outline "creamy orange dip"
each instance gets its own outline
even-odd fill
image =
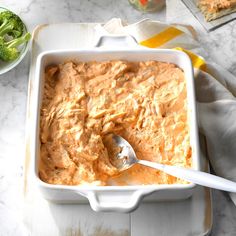
[[[41,110],[40,131],[41,150],[40,154],[39,173],[41,179],[47,183],[71,185],[106,185],[153,184],[163,184],[186,183],[181,180],[161,172],[138,164],[121,173],[111,164],[111,160],[117,152],[113,150],[111,134],[117,134],[126,139],[133,146],[138,158],[167,164],[187,167],[191,167],[191,150],[187,117],[186,85],[183,71],[174,64],[154,61],[140,62],[114,61],[97,62],[82,62],[74,63],[70,62],[55,66],[46,69],[45,78],[44,92]]]

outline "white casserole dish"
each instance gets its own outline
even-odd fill
[[[162,49],[149,49],[137,46],[133,47],[135,41],[129,36],[124,36],[114,37],[102,36],[96,45],[103,45],[103,43],[110,45],[108,48],[97,48],[78,50],[60,50],[43,52],[37,57],[35,80],[35,92],[34,96],[35,108],[33,116],[34,141],[33,148],[34,152],[32,157],[34,168],[34,177],[38,186],[42,192],[44,197],[48,200],[59,203],[83,203],[89,201],[92,209],[96,211],[106,211],[129,212],[135,209],[139,204],[141,199],[145,197],[144,201],[176,200],[185,199],[191,196],[196,185],[191,183],[187,184],[159,185],[117,186],[72,186],[48,184],[40,180],[38,173],[38,164],[40,148],[39,132],[41,99],[42,101],[44,82],[44,75],[45,67],[49,65],[62,63],[69,60],[78,61],[90,61],[94,60],[99,61],[120,59],[118,60],[139,61],[154,60],[174,63],[184,71],[185,76],[187,83],[188,116],[190,127],[190,141],[192,149],[192,165],[194,170],[199,170],[199,151],[198,134],[196,112],[194,84],[193,71],[192,65],[188,56],[184,53],[176,50]],[[130,45],[122,48],[111,49],[114,44],[120,45]]]

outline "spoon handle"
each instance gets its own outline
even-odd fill
[[[185,180],[189,181],[193,183],[212,188],[230,192],[235,192],[236,194],[236,182],[231,181],[208,173],[194,170],[181,167],[166,165],[158,163],[154,163],[149,161],[143,160],[138,160],[138,162],[137,163],[150,167],[163,171],[168,174]]]

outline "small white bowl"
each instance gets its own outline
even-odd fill
[[[30,43],[29,42],[31,41],[29,41],[20,46],[20,53],[19,57],[15,60],[10,62],[5,62],[1,60],[0,61],[0,75],[1,75],[9,71],[18,65],[22,60],[25,56],[29,48]],[[8,10],[10,10],[4,7],[0,7],[0,12]],[[23,22],[25,26],[25,32],[27,32],[27,28],[24,22]]]

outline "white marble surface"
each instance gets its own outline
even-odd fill
[[[236,20],[210,33],[206,33],[196,20],[180,1],[169,0],[167,5],[176,4],[176,11],[164,10],[154,14],[147,14],[141,13],[133,9],[126,0],[119,1],[115,0],[48,0],[1,0],[1,3],[19,14],[27,23],[30,31],[38,24],[62,22],[104,22],[114,17],[119,17],[129,22],[134,22],[144,18],[150,18],[158,20],[182,23],[187,24],[192,24],[198,32],[200,41],[208,56],[228,70],[236,76]],[[24,155],[24,141],[25,121],[27,94],[29,63],[29,58],[28,54],[21,64],[7,74],[1,75],[0,80],[0,106],[1,110],[0,115],[0,174],[0,235],[26,235],[25,230],[21,222],[21,210],[22,197],[21,193],[22,185],[22,171]],[[213,236],[222,236],[220,235],[232,236],[236,235],[236,208],[228,197],[228,195],[218,191],[213,191],[214,221],[212,233]]]

